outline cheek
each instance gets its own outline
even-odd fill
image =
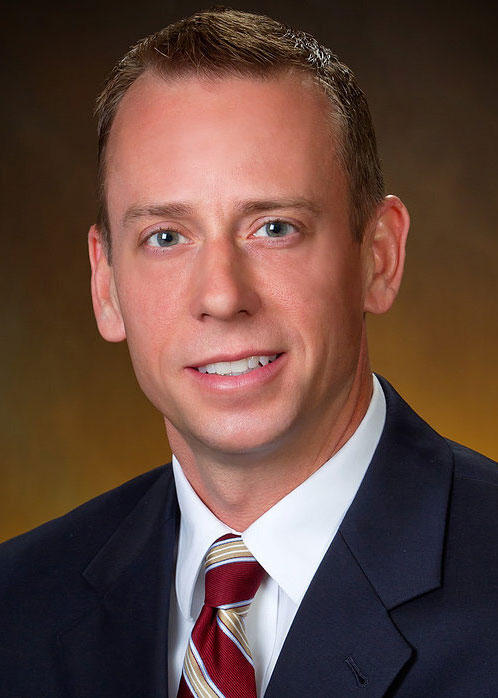
[[[154,274],[138,275],[131,275],[126,276],[127,282],[119,287],[119,300],[126,330],[126,334],[131,356],[134,364],[146,362],[153,368],[156,363],[161,361],[162,354],[174,343],[175,331],[180,321],[180,315],[179,300],[176,294],[174,285],[165,285],[164,280],[154,278]]]
[[[323,253],[294,268],[293,282],[288,291],[290,301],[286,305],[291,322],[302,344],[302,360],[305,366],[320,364],[324,371],[343,361],[349,364],[358,353],[363,324],[363,303],[360,265],[356,257],[346,258],[343,251],[342,256],[328,253]]]
[[[337,249],[327,249],[316,258],[316,263],[311,265],[311,278],[314,284],[314,292],[323,298],[325,306],[329,307],[334,316],[342,316],[345,321],[356,323],[363,315],[363,296],[362,267],[360,249],[355,245],[351,245],[348,239],[347,245],[339,245]]]
[[[357,256],[346,257],[343,250],[339,251],[319,248],[317,252],[294,260],[289,260],[279,271],[273,285],[274,293],[289,311],[302,313],[305,325],[307,316],[332,317],[338,314],[361,314],[362,300],[361,265]]]

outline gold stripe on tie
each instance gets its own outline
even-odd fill
[[[213,690],[206,680],[189,644],[184,661],[184,670],[187,677],[198,698],[219,698],[219,694]]]
[[[251,652],[247,638],[244,623],[240,616],[243,615],[238,613],[238,610],[232,609],[228,610],[220,609],[218,611],[218,616],[220,620],[234,636],[243,648],[248,656],[251,657]]]
[[[244,544],[239,541],[235,541],[233,542],[230,541],[211,548],[206,557],[205,564],[206,568],[213,564],[226,561],[235,558],[240,558],[244,557],[249,558],[253,557]]]

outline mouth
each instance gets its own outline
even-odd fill
[[[271,355],[254,355],[239,359],[235,361],[222,361],[214,363],[210,363],[194,368],[199,372],[205,374],[213,374],[223,376],[240,376],[250,373],[275,361],[282,354],[275,354]]]

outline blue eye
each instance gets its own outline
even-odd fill
[[[187,242],[187,239],[177,231],[166,229],[155,231],[147,240],[147,245],[158,248],[166,248],[174,246],[180,243]]]
[[[262,237],[277,238],[284,237],[295,231],[295,227],[291,224],[280,220],[266,222],[262,227],[258,229],[254,235],[256,237]]]

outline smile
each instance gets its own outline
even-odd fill
[[[274,361],[279,355],[275,354],[270,356],[260,355],[262,356],[252,356],[240,359],[236,361],[225,361],[212,363],[197,367],[198,372],[226,376],[239,376],[249,373]]]

